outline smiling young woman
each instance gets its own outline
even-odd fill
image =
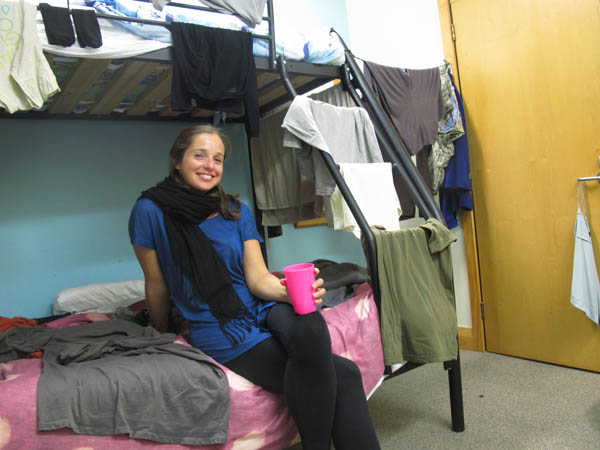
[[[223,164],[229,152],[228,140],[218,129],[204,125],[186,128],[177,136],[170,152],[170,173],[166,179],[142,193],[133,208],[129,223],[130,239],[145,276],[146,295],[151,323],[155,328],[166,331],[171,299],[188,322],[191,344],[241,376],[270,391],[285,394],[288,406],[298,428],[305,449],[329,449],[332,438],[336,449],[378,449],[379,445],[368,410],[360,372],[355,363],[332,353],[328,328],[319,311],[297,316],[291,306],[285,280],[280,280],[268,271],[260,247],[261,238],[249,208],[222,188]],[[317,279],[313,285],[315,304],[321,303],[323,279]]]

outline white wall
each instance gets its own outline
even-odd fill
[[[389,66],[417,69],[429,68],[441,65],[443,61],[443,49],[437,1],[433,0],[371,0],[367,2],[363,0],[346,0],[346,8],[348,16],[349,36],[349,46],[354,55],[365,60]]]
[[[388,66],[415,69],[421,69],[439,66],[444,63],[443,47],[437,0],[372,0],[368,2],[361,0],[346,0],[346,7],[348,18],[349,37],[348,44],[354,55],[364,60]],[[453,232],[457,238],[457,242],[452,245],[452,251],[458,323],[460,327],[472,328],[466,257],[463,231],[461,223]],[[418,220],[405,221],[402,226],[413,226]]]

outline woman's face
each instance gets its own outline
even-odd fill
[[[222,178],[225,150],[223,142],[218,135],[214,134],[203,133],[195,136],[190,145],[185,151],[181,161],[175,167],[180,173],[186,184],[195,189],[205,192],[211,189],[219,184]]]

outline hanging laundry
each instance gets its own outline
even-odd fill
[[[321,217],[323,210],[323,202],[322,197],[315,195],[314,180],[309,180],[301,174],[294,153],[283,147],[284,130],[281,126],[288,109],[286,108],[265,117],[260,120],[261,135],[252,139],[250,147],[254,188],[257,205],[262,217],[260,223],[269,227],[269,237],[277,225],[282,225]],[[320,92],[308,94],[310,98],[337,106],[354,106],[354,102],[346,91],[342,89],[341,84],[337,84]]]
[[[431,174],[433,193],[435,195],[444,182],[446,168],[455,151],[453,142],[464,134],[464,130],[456,97],[449,74],[451,65],[447,64],[439,68],[440,74],[442,99],[444,104],[444,115],[438,124],[438,135],[436,141],[433,145],[431,154],[428,160],[429,169]]]
[[[3,55],[0,59],[0,106],[10,113],[21,110],[40,109],[48,98],[60,91],[54,74],[43,53],[41,43],[38,37],[36,21],[36,5],[23,1],[14,1],[0,0],[0,6],[3,16],[3,25],[0,29],[0,40],[4,45]]]
[[[367,81],[405,146],[411,156],[426,186],[433,189],[428,160],[431,154],[431,147],[436,141],[438,129],[438,123],[444,113],[444,106],[442,97],[440,76],[438,68],[416,70],[385,66],[364,61],[364,73]],[[415,218],[416,212],[415,203],[404,180],[394,171],[394,182],[403,211],[401,219]]]
[[[59,45],[65,47],[71,46],[75,41],[75,35],[69,11],[67,8],[52,6],[46,3],[39,3],[39,9],[41,13],[48,42],[53,45]]]
[[[384,66],[364,61],[364,75],[383,108],[389,117],[410,154],[415,156],[425,145],[431,145],[436,141],[438,130],[438,123],[444,113],[444,105],[442,100],[439,68],[418,70]]]
[[[457,215],[459,209],[473,210],[473,203],[469,151],[466,121],[462,98],[456,86],[451,72],[448,73],[456,96],[458,106],[461,116],[464,132],[462,136],[454,141],[454,154],[448,163],[446,168],[444,184],[439,191],[440,206],[448,227],[451,229],[458,226]]]
[[[292,148],[299,163],[301,173],[307,178],[315,181],[315,195],[329,196],[334,192],[335,183],[322,158],[318,151],[313,151],[313,148],[330,154],[336,163],[364,163],[383,162],[373,125],[366,111],[362,108],[337,107],[302,96],[296,96],[293,101],[286,115],[282,126],[286,130],[284,136],[284,146]]]
[[[589,319],[593,321],[596,325],[600,325],[600,284],[594,254],[589,226],[586,215],[586,211],[584,182],[579,182],[578,189],[578,206],[575,227],[575,238],[573,270],[571,292],[571,304],[584,312]]]
[[[99,48],[102,44],[102,38],[100,28],[95,11],[94,10],[78,9],[72,9],[71,12],[73,17],[73,21],[77,35],[77,39],[80,46],[81,47]]]
[[[377,244],[377,259],[381,297],[381,329],[385,364],[390,365],[406,361],[421,363],[438,362],[455,359],[458,353],[457,334],[458,330],[453,282],[452,263],[450,244],[457,239],[445,226],[435,219],[429,219],[422,226],[390,232],[372,229]]]
[[[330,87],[321,91],[309,94],[309,97],[315,100],[327,103],[334,106],[343,107],[356,107],[356,104],[348,92],[343,88],[341,83],[337,83]]]
[[[338,164],[340,172],[353,195],[365,219],[370,226],[384,229],[390,231],[399,229],[399,219],[402,210],[394,186],[392,176],[392,167],[390,163],[371,163],[367,164],[345,163]],[[346,231],[354,234],[359,239],[362,232],[337,186],[331,197],[325,199],[325,208],[328,224],[336,230]]]
[[[284,149],[282,145],[284,130],[281,125],[288,110],[282,110],[260,120],[261,136],[251,139],[251,157],[254,189],[258,209],[262,212],[262,225],[270,226],[288,224],[321,216],[323,209],[322,197],[316,196],[314,182],[301,175],[298,163],[294,157],[293,152]]]
[[[393,174],[394,183],[398,197],[402,206],[402,213],[401,220],[407,219],[415,217],[417,211],[415,202],[409,191],[406,183],[398,173],[396,170]],[[412,161],[416,166],[417,170],[420,175],[424,185],[431,191],[432,189],[432,182],[428,164],[431,153],[432,147],[430,144],[421,149],[418,154],[412,157]]]
[[[252,51],[252,35],[247,32],[219,29],[192,24],[174,22],[170,25],[173,41],[173,67],[171,104],[173,111],[191,111],[192,107],[191,99],[195,100],[198,107],[210,110],[234,113],[242,113],[245,108],[246,130],[248,137],[259,136],[258,92],[254,57]]]

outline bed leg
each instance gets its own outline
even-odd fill
[[[462,385],[460,363],[460,359],[458,355],[457,358],[458,359],[444,362],[444,367],[448,372],[450,398],[452,429],[455,432],[461,432],[465,430],[464,417],[462,390]]]

